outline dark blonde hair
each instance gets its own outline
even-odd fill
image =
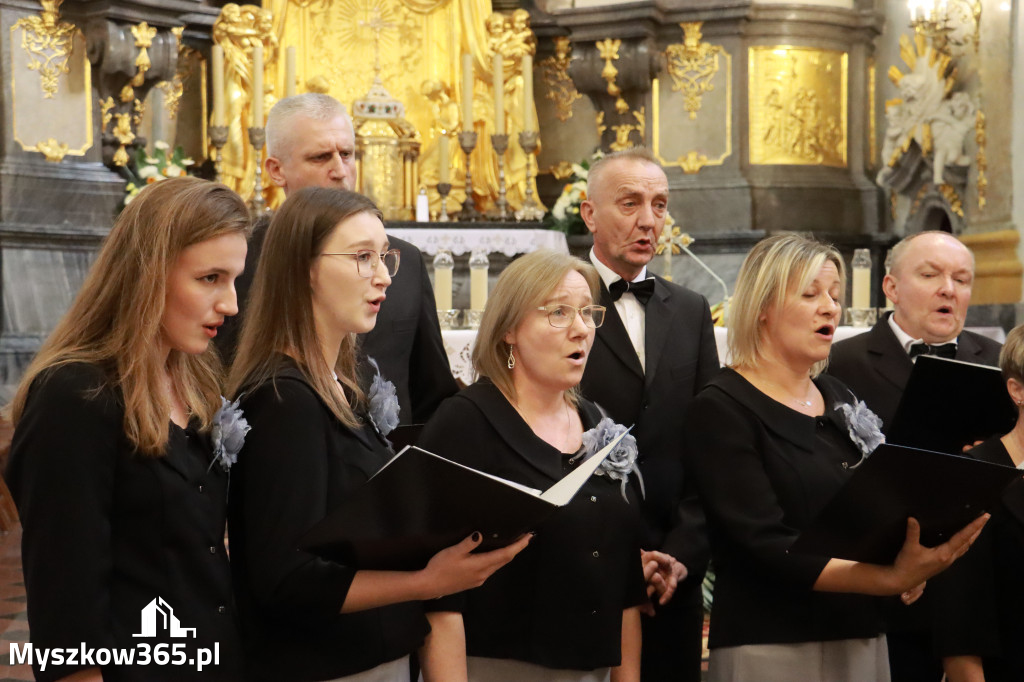
[[[348,334],[344,340],[333,368],[325,361],[314,321],[312,298],[311,269],[324,244],[341,222],[359,213],[369,213],[381,219],[381,213],[370,199],[351,191],[331,188],[309,187],[290,194],[273,218],[265,237],[240,338],[238,351],[228,380],[228,394],[232,396],[273,379],[280,367],[284,355],[292,357],[313,389],[339,420],[350,426],[358,426],[359,422],[353,410],[336,392],[332,370],[348,391],[354,405],[363,404],[365,397],[356,380],[356,334]]]
[[[788,294],[806,287],[828,260],[835,264],[839,275],[841,291],[845,290],[845,267],[842,257],[835,248],[812,238],[793,233],[783,233],[766,238],[757,243],[745,258],[739,271],[734,294],[728,306],[728,344],[732,366],[751,367],[763,360],[763,344],[761,318],[770,308],[781,309]],[[823,360],[812,367],[812,376],[818,376],[827,364],[827,360]]]
[[[80,361],[105,368],[112,384],[121,390],[124,402],[124,430],[131,443],[144,455],[162,456],[168,439],[168,416],[172,407],[163,399],[162,380],[169,371],[175,391],[206,429],[219,405],[221,363],[213,349],[196,356],[172,349],[166,360],[157,353],[166,298],[168,273],[185,247],[233,232],[248,234],[251,224],[244,201],[226,186],[191,177],[167,179],[145,187],[117,218],[71,307],[42,346],[22,378],[9,409],[14,425],[21,418],[32,382],[46,369]]]
[[[1013,379],[1024,385],[1024,325],[1018,325],[1009,332],[1002,347],[999,358],[999,364],[1004,381]]]
[[[509,346],[504,339],[505,335],[518,327],[528,312],[540,306],[569,273],[573,271],[580,273],[588,283],[593,301],[598,301],[600,294],[600,278],[597,271],[592,265],[572,256],[543,249],[521,256],[504,269],[488,299],[472,354],[473,365],[478,375],[487,377],[513,402],[517,397],[507,365]],[[569,396],[574,403],[578,393],[574,389]]]

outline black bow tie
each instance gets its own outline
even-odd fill
[[[930,355],[937,356],[949,359],[954,359],[956,354],[957,343],[949,343],[934,345],[930,345],[923,343],[912,344],[909,351],[909,355],[912,359],[919,355]]]
[[[653,294],[655,281],[653,278],[648,278],[639,282],[628,282],[622,279],[618,279],[610,285],[609,290],[612,301],[617,301],[623,294],[628,292],[633,294],[641,305],[646,305]]]

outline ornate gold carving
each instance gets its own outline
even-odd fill
[[[112,119],[113,115],[110,111],[116,106],[112,96],[108,96],[106,100],[100,101],[101,119],[101,130],[105,130]]]
[[[635,125],[627,123],[612,126],[616,139],[609,146],[612,151],[620,151],[635,146],[629,139],[629,135],[634,131],[638,132],[640,139],[640,145],[644,145],[645,133],[645,108],[641,107],[640,111],[632,111],[632,115],[637,122]]]
[[[572,163],[562,160],[556,165],[548,168],[546,172],[550,173],[558,180],[564,180],[570,177],[573,173]]]
[[[694,150],[689,152],[685,155],[680,156],[677,160],[677,163],[681,168],[685,174],[696,174],[706,165],[708,165],[708,157]]]
[[[182,44],[181,37],[185,26],[170,29],[176,40],[178,48],[178,57],[176,73],[171,81],[163,81],[156,85],[164,92],[164,106],[170,120],[176,119],[184,89],[184,80],[190,76],[193,70],[193,65],[188,56],[199,53],[189,47]]]
[[[135,87],[139,87],[144,84],[146,72],[151,68],[152,64],[148,54],[148,49],[152,44],[152,40],[158,31],[155,27],[151,27],[144,21],[131,27],[131,32],[135,39],[135,46],[140,49],[135,61],[135,65],[137,70],[135,75],[131,81],[131,85]]]
[[[556,117],[563,122],[569,120],[573,115],[572,106],[575,101],[583,97],[577,90],[574,83],[568,74],[568,70],[571,60],[571,40],[567,36],[554,37],[555,55],[541,61],[542,77],[547,87],[546,98],[554,102],[556,109]]]
[[[115,166],[124,166],[128,164],[129,160],[126,147],[134,141],[136,136],[132,128],[131,119],[132,117],[130,113],[117,113],[115,116],[116,122],[111,132],[114,137],[120,145],[113,158],[113,162]]]
[[[844,52],[781,45],[749,47],[750,163],[756,164],[820,165],[845,167],[847,163],[847,76],[848,54]]]
[[[980,106],[976,111],[975,134],[975,140],[977,148],[976,160],[977,168],[977,198],[979,210],[984,210],[987,202],[987,188],[988,182],[986,173],[987,169],[986,142],[987,144],[986,118]]]
[[[74,35],[77,29],[73,24],[59,21],[59,8],[64,0],[42,0],[42,11],[40,16],[23,17],[13,24],[11,30],[12,36],[17,29],[21,30],[21,47],[31,56],[27,69],[39,72],[42,90],[45,98],[53,98],[57,92],[60,75],[69,73],[68,61],[71,55]]]
[[[684,43],[669,45],[665,51],[667,69],[673,80],[673,89],[684,93],[684,105],[691,120],[695,120],[701,107],[701,99],[703,94],[713,89],[714,85],[712,81],[719,70],[719,57],[723,50],[722,46],[702,42],[702,22],[679,23],[684,32]]]
[[[933,2],[930,8],[927,3],[919,3],[919,6],[911,8],[911,25],[916,35],[928,41],[936,50],[948,55],[963,53],[967,47],[972,46],[976,54],[980,43],[980,23],[982,8],[982,0],[942,0]]]
[[[616,83],[618,71],[613,62],[619,59],[619,50],[622,41],[618,39],[609,39],[595,42],[601,58],[605,61],[605,65],[601,73],[601,77],[608,82],[607,89],[608,94],[616,98],[615,107],[618,114],[626,114],[630,108],[621,95],[621,90]]]
[[[35,146],[37,151],[43,154],[47,162],[60,163],[69,151],[69,145],[65,143],[61,143],[52,137],[44,141],[38,142]]]
[[[958,217],[963,218],[964,214],[961,199],[952,185],[946,184],[942,184],[936,188],[939,193],[945,200],[951,209]],[[911,212],[915,213],[919,210],[922,200],[928,193],[931,186],[926,183],[921,185],[914,200]]]
[[[605,116],[603,111],[601,111],[596,114],[596,124],[597,134],[599,139],[603,137],[604,132],[606,131],[607,127],[604,120]]]

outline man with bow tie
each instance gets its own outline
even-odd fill
[[[971,296],[974,273],[974,258],[969,249],[950,233],[926,230],[906,237],[893,248],[891,268],[883,281],[883,291],[894,307],[894,312],[884,317],[868,332],[835,344],[832,350],[828,372],[840,379],[883,420],[883,433],[889,429],[917,355],[932,354],[978,364],[997,366],[1001,346],[995,341],[963,329]],[[932,644],[932,621],[927,590],[924,597],[909,608],[894,602],[887,609],[889,656],[892,682],[939,682],[943,676],[942,662]]]
[[[643,618],[642,677],[645,681],[699,681],[703,614],[700,590],[708,559],[703,512],[682,467],[680,415],[694,395],[719,367],[708,303],[704,297],[646,271],[665,223],[669,187],[665,174],[648,150],[631,149],[606,156],[591,168],[581,215],[595,239],[590,258],[602,278],[601,304],[608,308],[604,325],[598,329],[581,385],[585,397],[601,405],[618,424],[633,425],[646,492],[641,509],[647,532],[643,555],[652,595],[651,614]]]

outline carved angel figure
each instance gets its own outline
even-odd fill
[[[933,184],[937,186],[943,184],[943,171],[947,165],[970,165],[970,158],[963,153],[964,138],[974,125],[976,107],[970,96],[964,92],[957,92],[942,103],[937,112],[930,120],[933,138],[934,155],[933,160]]]

